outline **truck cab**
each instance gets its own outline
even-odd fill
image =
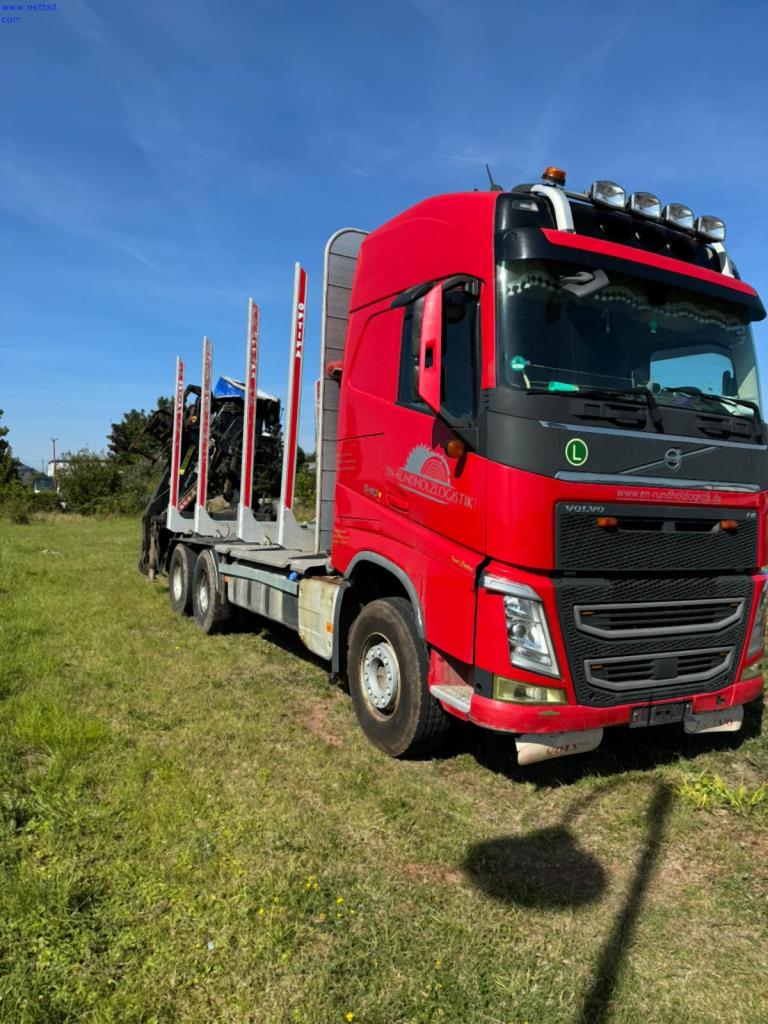
[[[549,167],[540,183],[497,191],[438,196],[417,204],[364,238],[351,290],[338,408],[336,478],[331,560],[335,570],[359,585],[364,570],[378,579],[379,598],[407,600],[423,651],[430,694],[451,715],[517,735],[520,757],[534,759],[596,747],[606,726],[680,722],[690,732],[739,728],[744,706],[762,693],[765,537],[766,450],[751,322],[766,316],[755,290],[740,279],[723,246],[724,224],[643,192],[628,196],[614,182],[597,182],[585,193],[566,192],[562,172]],[[361,644],[351,643],[347,669],[363,727],[375,742],[398,754],[403,657],[379,625]]]

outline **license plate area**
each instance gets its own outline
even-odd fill
[[[655,706],[649,706],[637,707],[632,710],[630,722],[630,728],[636,728],[678,723],[684,721],[686,710],[690,710],[690,702],[682,701]]]

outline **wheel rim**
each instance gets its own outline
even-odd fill
[[[363,694],[370,708],[375,714],[385,717],[392,714],[397,704],[400,691],[400,671],[397,656],[391,643],[382,635],[374,634],[368,638],[364,646],[360,669]]]
[[[172,591],[174,600],[178,602],[181,600],[183,591],[183,576],[181,566],[177,564],[175,567],[172,578]]]
[[[207,576],[204,572],[200,578],[198,585],[198,606],[203,615],[206,615],[209,605],[209,599],[208,580]]]

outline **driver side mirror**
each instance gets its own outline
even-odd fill
[[[435,413],[440,413],[441,401],[441,364],[443,321],[443,284],[435,284],[425,296],[422,320],[418,376],[418,395]]]

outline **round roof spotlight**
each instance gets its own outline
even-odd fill
[[[692,232],[694,229],[694,215],[691,209],[682,204],[669,204],[664,207],[662,214],[663,220],[668,224],[681,229]]]
[[[726,234],[726,226],[722,220],[713,216],[704,215],[697,218],[695,224],[695,231],[702,237],[708,240],[718,242],[723,242]]]
[[[648,219],[655,220],[661,220],[662,209],[660,199],[656,196],[647,192],[635,192],[630,195],[627,205],[629,210],[633,213]]]
[[[624,189],[616,183],[605,180],[599,180],[592,183],[588,191],[588,195],[592,201],[611,208],[618,209],[624,209],[626,198],[626,194]]]
[[[548,165],[542,175],[542,181],[548,184],[563,188],[565,187],[566,179],[566,173],[563,169]]]

